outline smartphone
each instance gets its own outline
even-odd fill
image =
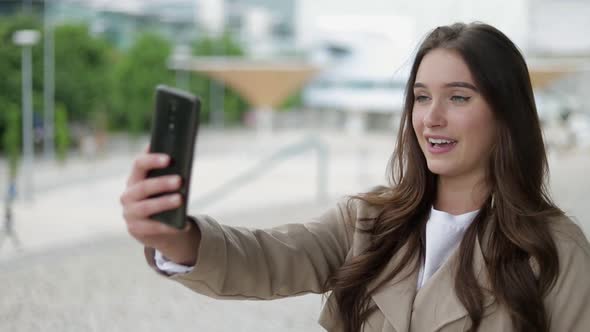
[[[147,173],[147,178],[176,174],[180,176],[182,180],[181,189],[175,192],[182,194],[182,205],[177,208],[152,215],[150,218],[180,229],[185,227],[187,215],[187,204],[189,196],[189,190],[195,145],[198,132],[200,107],[201,103],[197,97],[185,91],[158,84],[155,90],[155,105],[152,118],[151,131],[150,153],[163,153],[170,156],[170,164],[165,168],[152,170]],[[156,197],[171,194],[171,192],[156,195],[151,197]]]

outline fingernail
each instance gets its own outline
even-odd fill
[[[177,185],[180,179],[178,178],[180,177],[175,176],[169,180],[169,184],[172,185]]]
[[[159,162],[162,164],[166,164],[168,160],[168,157],[166,156],[160,156],[159,158]]]
[[[180,201],[180,195],[173,195],[170,199],[171,202],[174,203],[179,203]]]

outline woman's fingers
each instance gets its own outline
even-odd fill
[[[121,204],[124,205],[143,200],[151,196],[164,193],[176,191],[181,187],[181,178],[177,175],[169,175],[167,176],[162,176],[144,180],[131,185],[127,188],[121,197]]]
[[[127,228],[129,233],[141,242],[145,244],[146,240],[150,238],[154,240],[162,236],[169,235],[177,235],[183,232],[183,231],[154,220],[146,219],[140,220],[135,220],[131,222],[127,223]]]
[[[179,207],[182,203],[182,197],[179,193],[150,198],[152,196],[176,191],[182,186],[182,180],[180,176],[176,175],[163,176],[146,179],[146,175],[150,170],[164,168],[169,165],[170,159],[168,155],[149,152],[150,148],[149,144],[145,147],[145,152],[136,158],[131,173],[127,182],[127,188],[120,198],[128,231],[132,236],[145,245],[150,245],[154,246],[177,238],[179,234],[186,233],[190,227],[181,230],[149,218],[152,215]]]
[[[123,213],[125,220],[130,221],[141,219],[148,219],[152,215],[179,207],[182,203],[182,198],[180,194],[172,194],[150,199],[147,199],[125,205]]]
[[[159,154],[150,153],[146,154],[142,154],[136,158],[133,165],[131,174],[127,182],[127,186],[132,185],[142,180],[146,177],[148,171],[153,169],[157,169],[164,168],[169,165],[169,156],[163,154]]]
[[[181,205],[182,199],[180,194],[174,194],[150,199],[144,200],[127,205],[123,212],[124,218],[126,221],[128,232],[143,243],[146,238],[152,237],[156,237],[164,235],[176,235],[185,231],[180,230],[149,218],[151,215],[176,208]]]

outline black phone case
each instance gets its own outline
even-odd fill
[[[175,174],[181,175],[182,185],[178,192],[182,197],[182,205],[177,208],[152,215],[150,218],[180,229],[185,227],[189,194],[193,156],[199,124],[200,100],[195,96],[187,92],[159,84],[156,88],[155,105],[152,121],[150,153],[165,153],[171,157],[169,167],[149,171],[146,177],[154,177]],[[156,197],[171,194],[164,193],[151,197]]]

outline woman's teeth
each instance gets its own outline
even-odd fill
[[[452,140],[442,139],[429,138],[428,141],[432,146],[448,144],[453,144],[457,142],[457,141]]]

